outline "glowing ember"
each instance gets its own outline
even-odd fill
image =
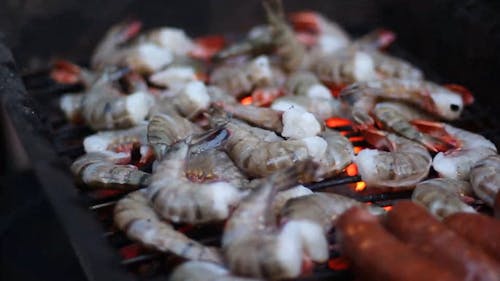
[[[328,267],[333,270],[345,270],[349,268],[349,263],[347,259],[343,257],[339,257],[337,258],[333,258],[328,261]]]
[[[366,183],[364,181],[360,181],[356,183],[355,190],[359,192],[359,191],[363,191],[366,187]]]
[[[354,149],[354,153],[357,154],[363,149],[363,147],[355,146]]]
[[[349,134],[349,131],[340,131],[340,134],[343,136],[347,136],[345,135]]]
[[[353,136],[355,137],[351,137],[347,138],[350,140],[348,141],[355,142],[359,142],[364,141],[364,138],[361,136]]]
[[[386,206],[382,208],[387,211],[393,210],[391,209],[394,207],[391,206]]]
[[[354,176],[358,174],[358,172],[356,164],[352,163],[353,164],[348,165],[345,170],[348,176]]]
[[[325,121],[327,126],[331,128],[342,127],[351,126],[351,121],[347,119],[341,118],[331,117],[333,118],[330,118]]]
[[[131,244],[120,249],[119,251],[121,256],[125,259],[129,259],[137,256],[140,255],[142,248],[139,244]]]
[[[248,97],[243,97],[245,98],[241,99],[240,103],[244,105],[251,105],[253,101],[253,100],[252,96],[246,96]]]

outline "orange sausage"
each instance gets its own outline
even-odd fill
[[[445,218],[444,222],[447,226],[470,242],[477,246],[499,262],[500,262],[500,221],[496,219],[483,215],[463,213],[458,213]]]
[[[386,228],[398,238],[433,261],[436,265],[450,269],[458,275],[465,277],[465,280],[486,281],[500,281],[500,265],[495,260],[491,258],[479,248],[470,243],[438,220],[423,207],[410,201],[401,201],[394,205],[392,211],[388,213],[386,221]]]
[[[385,230],[376,217],[359,207],[353,207],[340,216],[337,225],[337,236],[343,254],[349,258],[353,265],[355,272],[361,276],[364,280],[396,281],[451,280],[462,280],[461,278],[453,275],[453,273],[435,265],[431,261],[420,255]]]

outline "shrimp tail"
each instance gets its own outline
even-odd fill
[[[444,127],[441,123],[425,120],[415,119],[410,121],[411,124],[415,126],[419,130],[424,133],[428,134],[428,140],[436,140],[434,141],[430,141],[429,144],[439,151],[446,151],[452,148],[460,146],[458,140],[445,131]]]

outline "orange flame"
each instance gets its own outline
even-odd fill
[[[352,163],[346,167],[346,172],[348,176],[354,176],[358,174],[358,172],[356,164]]]
[[[339,258],[333,258],[328,261],[328,267],[333,270],[345,270],[349,268],[349,262],[346,258],[342,257],[337,257]]]
[[[391,206],[386,206],[381,208],[383,208],[383,209],[387,211],[391,211],[393,207]]]
[[[355,146],[354,149],[353,148],[355,154],[358,154],[363,148],[364,147]]]
[[[325,121],[327,126],[331,128],[341,127],[350,126],[352,125],[351,121],[347,119],[341,118],[331,117],[333,118],[330,118]]]
[[[359,192],[364,190],[365,188],[366,190],[366,183],[364,181],[361,181],[357,182],[355,187],[355,191]]]
[[[253,100],[252,96],[248,96],[243,98],[242,98],[240,102],[241,104],[246,105],[251,105],[253,101]]]
[[[355,142],[359,142],[364,141],[364,138],[361,136],[353,136],[355,137],[351,137],[347,138],[350,140],[348,141]]]

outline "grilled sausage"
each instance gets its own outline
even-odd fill
[[[340,243],[342,253],[350,259],[354,267],[355,272],[360,274],[363,279],[368,280],[393,281],[398,280],[412,281],[419,280],[455,280],[453,281],[461,280],[459,276],[455,276],[452,272],[434,265],[431,261],[413,251],[410,247],[404,244],[384,229],[378,219],[367,211],[359,207],[353,207],[340,216],[337,226],[337,238]]]
[[[401,201],[394,205],[392,211],[387,214],[386,227],[398,238],[433,261],[436,265],[448,268],[464,278],[464,280],[500,281],[500,265],[485,253],[448,228],[434,217],[422,206],[407,200]]]
[[[470,242],[484,250],[488,254],[499,262],[500,262],[500,221],[483,215],[475,214],[457,213],[446,218],[444,222],[447,226]]]

